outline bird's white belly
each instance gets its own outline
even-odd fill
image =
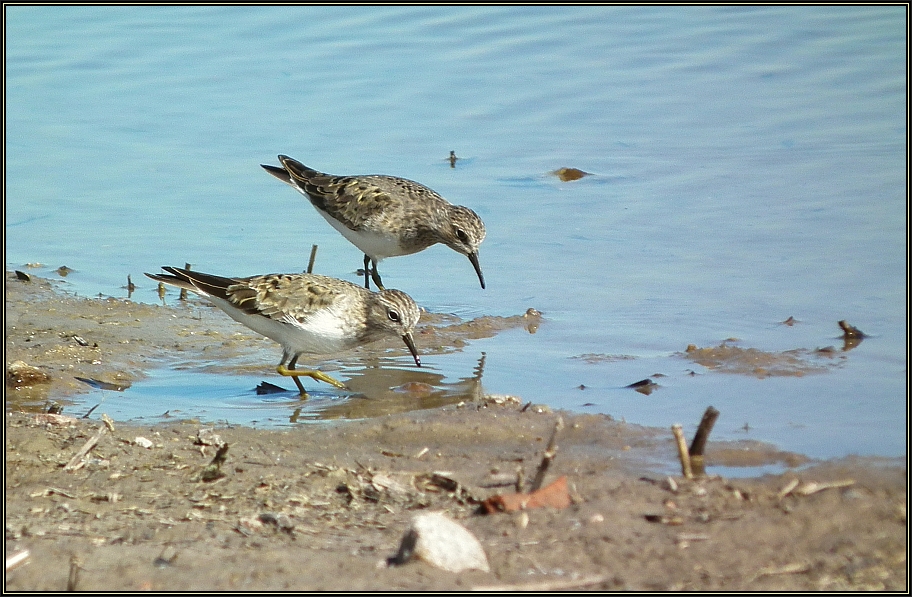
[[[347,333],[342,320],[330,307],[315,313],[303,323],[291,318],[282,321],[259,315],[248,314],[221,299],[210,296],[208,297],[234,319],[258,333],[275,341],[295,354],[307,353],[312,354],[330,354],[343,351],[357,343],[353,330]]]
[[[409,254],[409,252],[401,247],[397,236],[390,234],[382,234],[371,231],[356,231],[352,230],[320,209],[316,209],[327,221],[331,225],[347,239],[364,253],[379,261],[386,257],[399,256]]]

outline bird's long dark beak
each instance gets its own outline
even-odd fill
[[[294,182],[292,181],[291,176],[285,168],[282,168],[264,164],[260,165],[269,173],[283,182],[290,185],[294,186]]]
[[[402,336],[402,338],[412,355],[414,359],[417,366],[420,367],[421,365],[420,358],[417,351],[413,341],[411,333],[407,333]]]
[[[468,254],[468,257],[474,268],[479,278],[482,289],[485,289],[485,283],[483,274],[478,260],[478,256],[477,252]]]

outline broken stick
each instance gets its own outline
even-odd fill
[[[689,450],[692,472],[699,477],[705,474],[704,455],[704,450],[710,433],[720,413],[718,410],[710,405],[705,412],[691,444]]]
[[[109,424],[106,420],[100,427],[95,435],[86,442],[83,446],[64,468],[65,471],[77,470],[85,464],[83,458],[92,450],[109,428]]]
[[[683,476],[688,479],[692,479],[693,475],[690,458],[690,455],[687,447],[681,424],[673,424],[671,429],[675,439],[678,450],[679,458],[681,464]]]

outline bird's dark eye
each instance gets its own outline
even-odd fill
[[[399,313],[393,310],[389,310],[388,312],[388,316],[390,320],[394,322],[398,322],[400,321],[400,317]]]
[[[468,242],[468,236],[464,230],[457,228],[455,232],[457,239],[462,242]]]

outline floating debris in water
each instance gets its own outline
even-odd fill
[[[629,360],[633,360],[638,358],[630,355],[615,355],[600,353],[584,353],[586,354],[576,355],[568,358],[582,360],[588,364],[608,363]]]
[[[700,348],[692,344],[688,345],[683,356],[707,368],[718,372],[750,375],[762,378],[773,376],[801,376],[809,374],[826,372],[827,368],[817,360],[807,358],[813,356],[822,356],[819,351],[812,351],[804,349],[796,349],[778,352],[767,352],[751,348],[743,348],[730,345],[728,340],[715,347]]]
[[[865,334],[857,328],[849,324],[844,320],[839,320],[838,324],[844,333],[844,337],[849,338],[863,338],[867,336]]]
[[[844,320],[840,320],[838,323],[844,333],[843,338],[844,342],[843,351],[846,352],[858,346],[867,335],[857,328],[849,324]]]
[[[574,168],[561,168],[554,171],[551,173],[555,175],[563,182],[566,182],[578,180],[590,174],[590,173]]]
[[[647,378],[631,384],[625,387],[634,389],[638,392],[647,395],[651,394],[655,390],[661,387],[651,379]]]

